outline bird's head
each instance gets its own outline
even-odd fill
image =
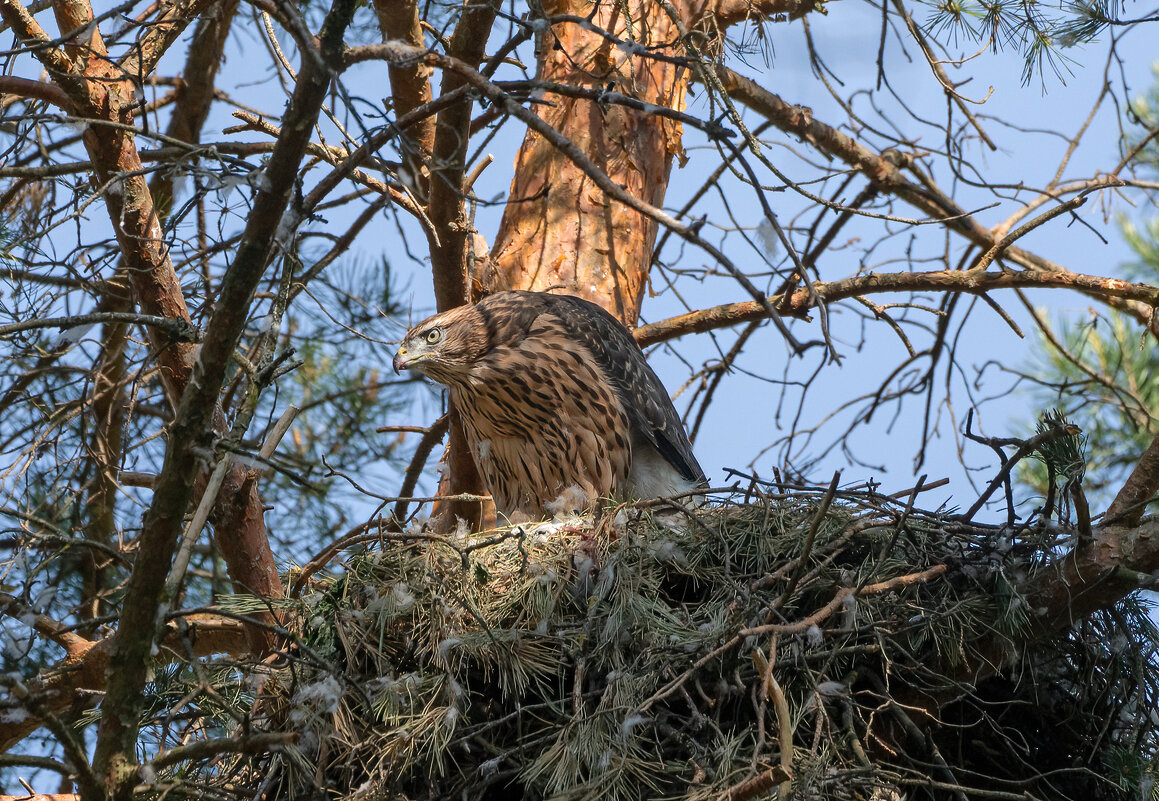
[[[486,349],[488,335],[482,315],[474,306],[461,306],[422,321],[407,332],[393,359],[393,368],[397,374],[402,370],[413,369],[440,383],[451,384],[465,379],[477,359]]]

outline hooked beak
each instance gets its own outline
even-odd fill
[[[394,356],[392,362],[393,369],[396,374],[400,374],[401,370],[407,369],[408,363],[406,356],[405,348],[400,347]]]

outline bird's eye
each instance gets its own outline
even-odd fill
[[[435,344],[441,340],[443,333],[440,328],[433,328],[426,332],[425,337],[428,343]]]

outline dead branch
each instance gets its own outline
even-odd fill
[[[778,765],[766,769],[755,775],[747,778],[729,788],[720,797],[720,801],[746,801],[767,792],[775,785],[789,781],[792,775],[786,772],[783,766]]]
[[[34,612],[18,599],[7,593],[0,593],[0,613],[21,621],[26,621],[31,618],[30,623],[33,630],[62,647],[70,657],[82,655],[93,644],[73,631],[63,624],[43,614]]]
[[[1053,426],[1047,430],[1019,443],[1015,453],[1008,459],[1002,455],[1002,467],[979,497],[960,518],[965,521],[969,521],[978,513],[993,494],[1000,486],[1007,485],[1008,503],[1010,494],[1009,484],[1011,472],[1018,463],[1046,444],[1063,437],[1080,434],[1080,429],[1075,425]],[[966,436],[974,441],[985,442],[997,448],[997,444],[971,434],[969,420],[973,413],[967,423]],[[1012,507],[1007,513],[1012,517],[1014,513]]]
[[[417,483],[433,449],[445,436],[449,427],[449,414],[443,414],[429,428],[424,430],[422,438],[405,473],[403,482],[399,492],[400,499],[396,504],[393,514],[394,518],[401,523],[406,520],[410,501]]]

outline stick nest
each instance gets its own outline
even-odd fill
[[[805,492],[734,499],[656,519],[646,510],[623,510],[599,523],[558,523],[443,538],[421,531],[390,535],[370,549],[347,556],[341,577],[323,578],[292,608],[296,637],[278,662],[224,668],[215,679],[215,705],[232,704],[228,714],[206,702],[198,725],[214,736],[257,737],[260,732],[294,732],[294,743],[175,767],[168,786],[225,797],[397,799],[746,799],[779,792],[801,799],[1028,798],[1134,798],[1149,794],[1155,750],[1156,632],[1136,598],[1062,633],[1036,634],[1019,589],[1030,575],[1052,568],[1069,535],[1060,529],[1012,533],[911,510],[878,494]],[[189,666],[168,675],[171,695],[186,690]],[[985,668],[997,658],[1009,666],[998,673]]]

